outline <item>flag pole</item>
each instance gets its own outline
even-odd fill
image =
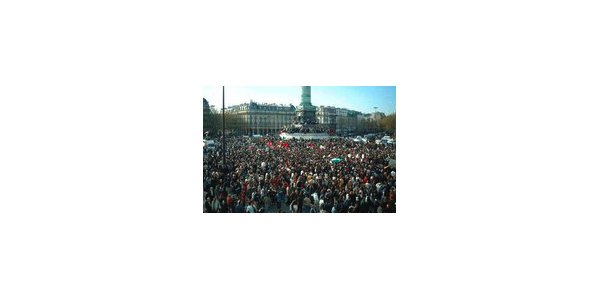
[[[225,88],[223,85],[223,89],[222,108],[222,149],[223,155],[222,153],[223,159],[223,168],[225,168],[226,159],[225,156],[225,114],[224,116],[225,110]]]

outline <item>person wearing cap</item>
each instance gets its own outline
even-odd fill
[[[301,213],[310,213],[311,211],[311,202],[309,197],[304,197],[300,210],[303,212]]]

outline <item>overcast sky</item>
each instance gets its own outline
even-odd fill
[[[374,111],[378,111],[390,114],[395,112],[396,86],[311,86],[311,101],[313,105],[318,106],[322,105],[327,106],[332,106],[351,109],[366,113],[370,113]],[[289,105],[290,104],[299,105],[301,97],[301,86],[287,87],[280,86],[270,87],[229,87],[225,86],[225,105],[226,107],[247,102],[251,99],[256,102],[263,103],[273,103]],[[216,109],[221,109],[222,97],[222,86],[216,87],[204,87],[203,97],[207,99],[210,105],[214,105]]]

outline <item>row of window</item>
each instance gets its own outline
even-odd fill
[[[227,108],[225,109],[229,111],[242,112],[249,112],[274,111],[291,112],[295,112],[295,107],[291,106],[292,107],[284,106],[267,106],[246,105],[242,106],[235,106]]]
[[[263,117],[245,118],[246,121],[251,123],[254,124],[288,124],[292,122],[293,118],[291,116],[287,116],[285,117],[280,117],[276,118],[270,117]]]

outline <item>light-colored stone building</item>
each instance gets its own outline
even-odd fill
[[[317,122],[321,124],[332,125],[336,125],[337,108],[330,106],[318,106],[317,109],[316,114]]]
[[[313,106],[310,101],[310,87],[302,87],[302,98],[300,106],[258,103],[250,100],[250,102],[232,106],[226,108],[224,112],[239,116],[241,121],[240,129],[243,134],[274,134],[278,133],[285,127],[296,121],[301,121],[300,118],[308,116],[309,120],[313,113],[316,123],[326,125],[330,128],[335,129],[337,134],[346,134],[355,132],[365,120],[374,121],[386,116],[381,113],[363,114],[358,111],[330,106]]]
[[[226,113],[234,114],[240,116],[243,122],[244,122],[242,130],[245,134],[256,134],[279,133],[283,127],[293,122],[296,115],[296,108],[292,105],[285,105],[271,104],[257,103],[251,100],[249,103],[245,103],[228,107],[225,110]]]
[[[345,134],[353,132],[357,129],[359,122],[359,118],[363,114],[355,110],[351,110],[344,108],[336,108],[336,132],[339,134]]]

